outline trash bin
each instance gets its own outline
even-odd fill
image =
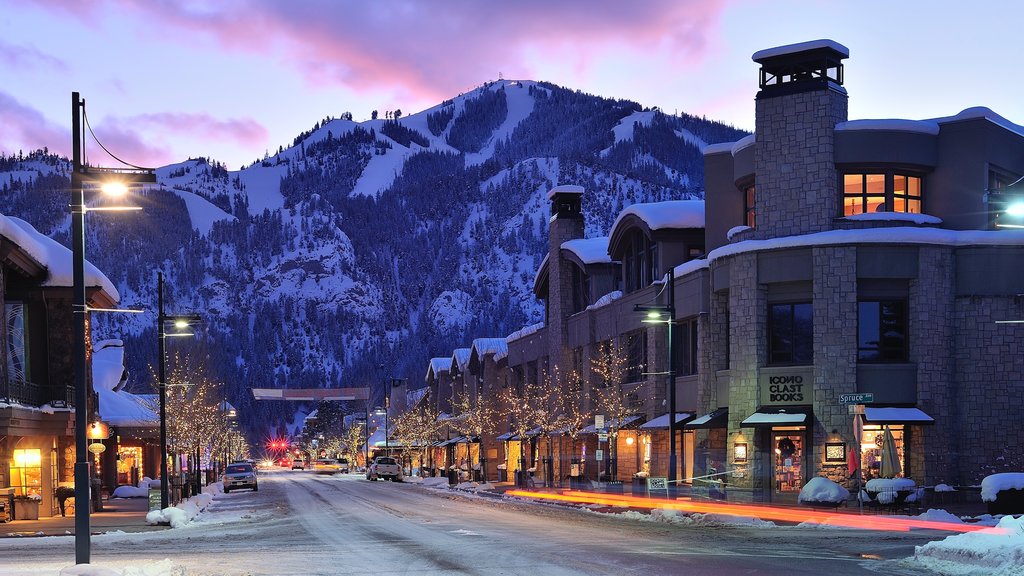
[[[499,468],[498,471],[498,481],[501,482],[507,482],[507,469],[503,468]]]
[[[449,485],[453,486],[458,484],[458,476],[459,472],[455,469],[449,469],[448,474]]]

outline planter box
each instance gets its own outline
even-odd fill
[[[33,499],[15,499],[14,516],[16,520],[39,520],[39,511],[40,501]]]
[[[1009,490],[1003,490],[998,492],[994,501],[987,501],[988,513],[993,514],[1024,514],[1024,490],[1014,489]]]

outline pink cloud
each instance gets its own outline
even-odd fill
[[[253,119],[218,119],[206,114],[166,113],[152,113],[117,120],[116,125],[121,127],[131,125],[146,133],[156,133],[172,136],[180,136],[216,140],[228,140],[247,145],[257,144],[263,146],[269,138],[268,129]]]
[[[34,47],[13,45],[0,41],[0,62],[6,63],[12,68],[20,68],[27,69],[43,67],[47,67],[59,72],[68,72],[68,65],[63,60],[42,52]]]
[[[408,95],[423,98],[445,97],[469,89],[503,71],[507,77],[534,78],[525,54],[550,54],[582,73],[599,63],[600,52],[628,45],[639,54],[670,50],[679,69],[702,59],[717,31],[717,21],[726,0],[643,0],[625,5],[619,0],[519,0],[505,3],[458,0],[395,3],[375,2],[243,0],[211,5],[143,0],[107,0],[102,10],[134,14],[139,20],[176,28],[180,33],[168,36],[170,41],[195,42],[198,36],[213,39],[223,50],[265,56],[271,55],[300,71],[313,86],[340,84],[359,91],[398,87]],[[82,19],[96,19],[98,1]],[[66,12],[67,2],[58,2],[53,9]],[[573,79],[536,78],[566,83]]]
[[[0,126],[4,126],[0,133],[0,152],[13,153],[19,150],[30,151],[46,147],[52,152],[70,156],[71,138],[70,130],[49,121],[38,110],[20,102],[5,92],[0,91]]]

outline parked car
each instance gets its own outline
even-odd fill
[[[333,459],[319,459],[313,462],[313,471],[318,474],[330,474],[332,475],[340,471],[341,467],[338,461]]]
[[[304,470],[305,468],[305,464],[303,460],[302,460],[297,459],[292,461],[291,465],[291,469],[294,470],[298,469],[299,470]]]
[[[350,465],[348,460],[344,458],[338,459],[339,467],[339,471],[346,474],[350,472]]]
[[[225,470],[223,477],[223,489],[224,493],[229,493],[232,489],[239,488],[249,488],[254,491],[258,491],[258,485],[256,473],[254,466],[250,463],[246,462],[236,462],[228,465]]]
[[[386,456],[382,456],[374,459],[367,472],[366,476],[367,480],[375,480],[382,478],[394,481],[402,481],[403,477],[402,469],[400,465],[393,457]]]

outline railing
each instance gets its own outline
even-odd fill
[[[19,379],[0,382],[0,398],[9,403],[15,403],[27,406],[37,407],[48,403],[57,406],[61,404],[68,407],[73,406],[74,389],[69,386],[53,387]]]
[[[43,404],[42,397],[42,387],[38,384],[22,380],[9,380],[3,383],[2,397],[9,403],[16,403],[29,406],[39,406]]]

